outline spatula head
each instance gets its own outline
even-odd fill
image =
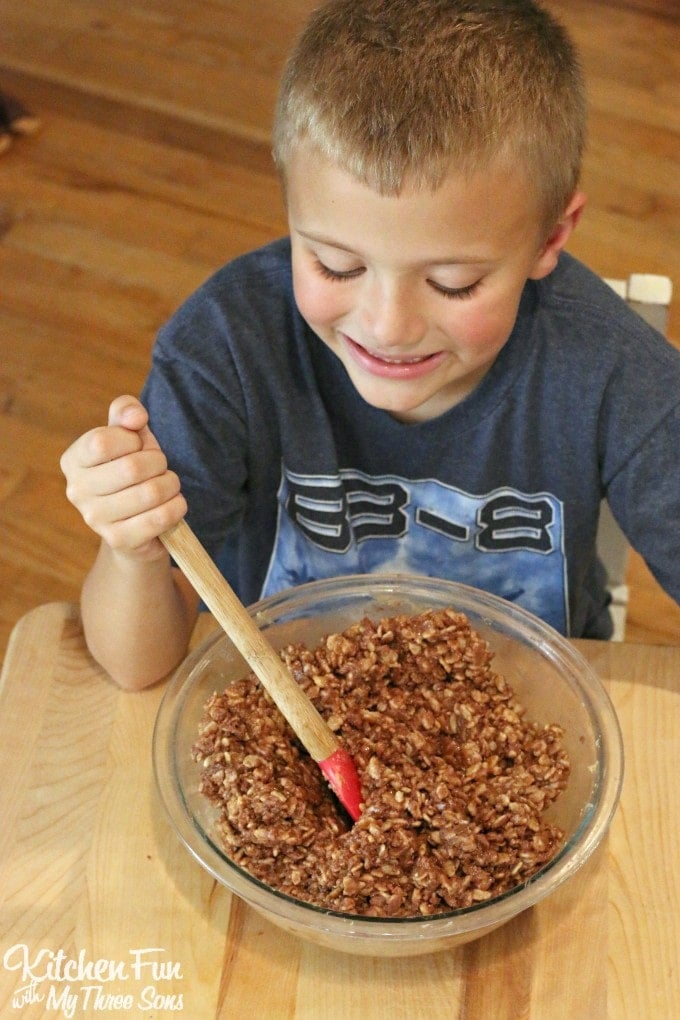
[[[359,777],[353,760],[349,754],[344,748],[340,747],[324,760],[318,763],[321,770],[336,795],[349,814],[353,821],[357,821],[361,814],[362,793]]]

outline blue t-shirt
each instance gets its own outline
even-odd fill
[[[159,334],[142,399],[150,411],[151,427],[178,474],[189,506],[188,520],[246,604],[294,584],[347,573],[406,572],[456,579],[515,601],[569,636],[607,637],[611,632],[603,570],[596,557],[595,540],[601,499],[606,496],[621,527],[669,594],[680,600],[680,353],[629,309],[596,275],[566,253],[548,278],[526,283],[513,332],[486,376],[466,399],[434,420],[407,425],[362,401],[337,357],[313,333],[297,311],[293,295],[289,241],[285,238],[227,264],[191,296]]]

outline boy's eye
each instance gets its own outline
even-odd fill
[[[315,256],[315,266],[318,272],[326,279],[337,281],[345,281],[353,279],[365,272],[363,265],[350,270],[336,270],[329,267]],[[447,287],[432,280],[428,280],[429,285],[443,296],[450,299],[463,299],[472,295],[482,281],[476,281],[464,287],[456,288]]]
[[[481,281],[476,281],[464,287],[458,288],[454,288],[446,287],[431,280],[428,281],[433,288],[444,297],[452,299],[463,299],[472,295],[478,287]]]
[[[337,281],[347,280],[352,279],[359,275],[364,271],[362,266],[354,269],[344,271],[334,270],[323,263],[317,258],[315,264],[318,271],[324,278]]]

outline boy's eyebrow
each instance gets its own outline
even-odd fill
[[[344,245],[333,239],[319,234],[312,233],[296,228],[296,233],[307,240],[326,245],[349,254],[355,255],[359,254],[356,250]],[[464,265],[468,264],[479,265],[486,265],[492,263],[488,258],[473,256],[462,257],[458,256],[449,258],[449,257],[427,260],[427,264],[446,265]]]
[[[296,232],[302,237],[310,241],[326,245],[348,253],[349,254],[357,254],[355,250],[341,244],[335,240],[320,234],[312,233],[296,228]]]

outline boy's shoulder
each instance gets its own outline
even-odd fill
[[[557,266],[553,272],[540,282],[543,301],[558,310],[564,309],[578,316],[619,320],[620,316],[625,321],[636,323],[640,320],[621,297],[607,281],[574,256],[566,252],[561,252]]]
[[[608,347],[612,353],[622,354],[628,347],[649,346],[677,359],[680,355],[665,338],[648,324],[612,287],[608,282],[575,257],[563,251],[554,272],[537,284],[538,299],[533,306],[534,314],[540,316],[549,333],[552,327],[562,343],[570,336],[575,344],[581,341],[588,347],[596,340],[601,356]]]
[[[184,355],[200,356],[201,361],[205,361],[209,349],[204,340],[209,336],[214,353],[230,348],[234,351],[260,347],[253,342],[263,337],[282,343],[297,332],[294,310],[294,300],[289,238],[284,237],[230,260],[214,272],[177,307],[158,332],[156,340],[156,355],[180,352]]]
[[[218,269],[206,283],[218,289],[228,283],[249,282],[255,283],[259,280],[280,278],[287,282],[292,278],[291,257],[291,246],[289,237],[284,236],[255,249],[237,256]]]
[[[249,322],[266,324],[288,317],[293,300],[290,240],[284,237],[230,260],[207,277],[175,310],[165,326],[161,328],[160,335],[164,340],[188,330],[195,331],[204,328],[224,328]]]

